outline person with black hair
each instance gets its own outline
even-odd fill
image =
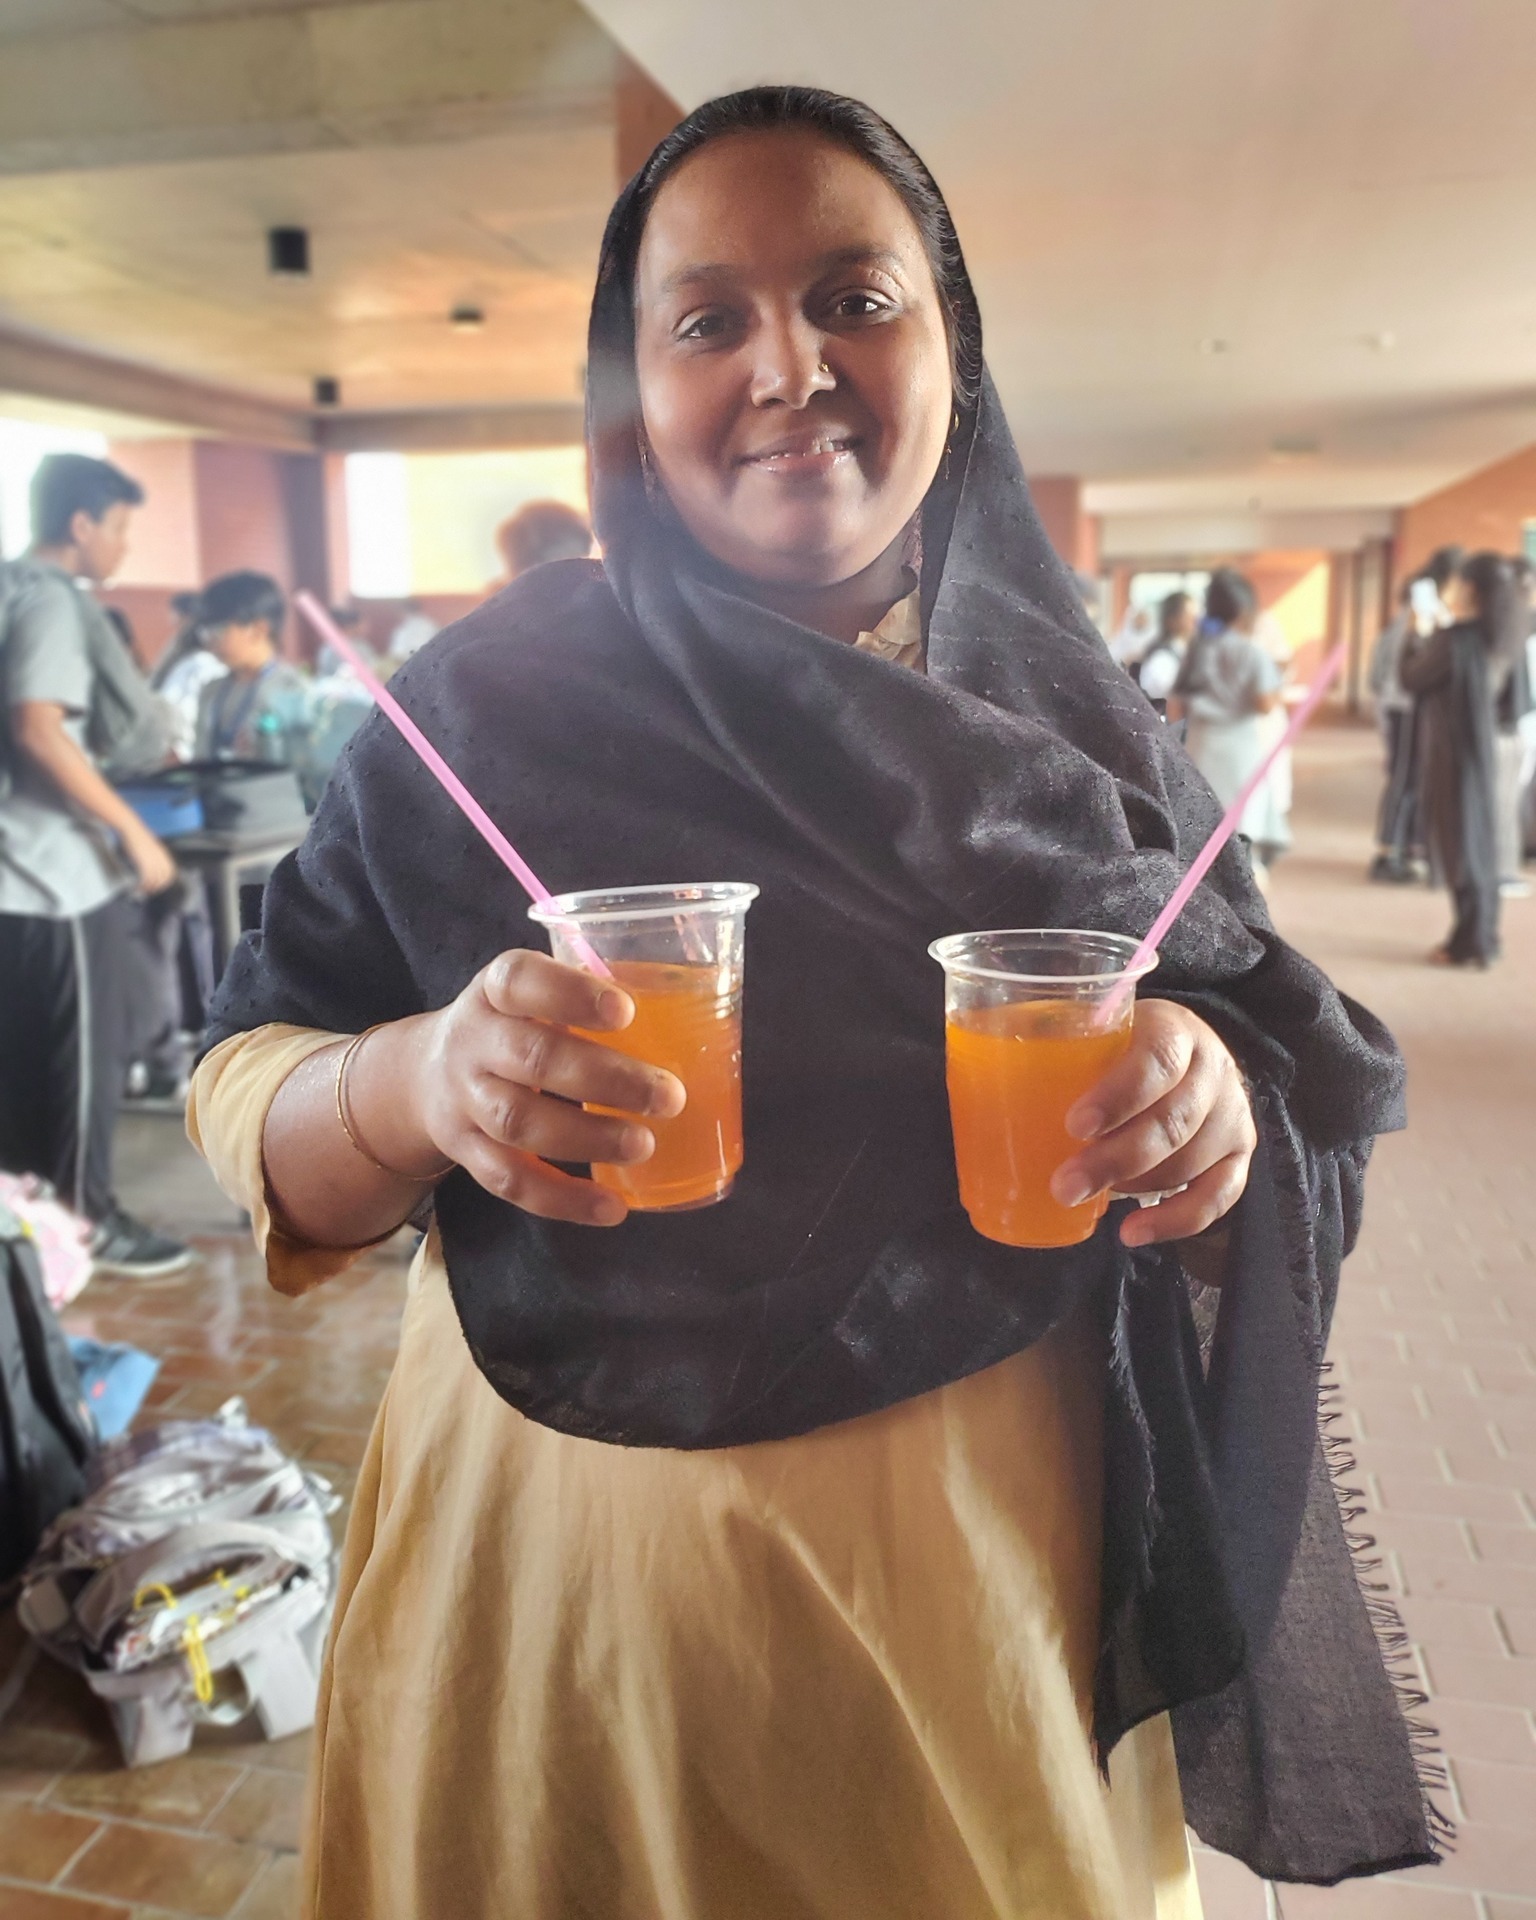
[[[1160,714],[1166,712],[1167,702],[1177,682],[1190,641],[1198,629],[1199,615],[1192,595],[1182,590],[1174,590],[1159,603],[1157,631],[1150,643],[1130,669],[1132,676]]]
[[[1450,890],[1455,914],[1451,933],[1428,957],[1434,965],[1487,969],[1500,951],[1499,717],[1501,702],[1513,702],[1512,689],[1523,688],[1528,612],[1510,564],[1497,553],[1484,550],[1465,559],[1442,591],[1451,624],[1411,640],[1399,665],[1403,685],[1417,697],[1421,748],[1420,804],[1435,877]]]
[[[136,481],[111,463],[72,453],[45,457],[32,485],[33,547],[0,581],[0,1030],[0,1166],[40,1174],[96,1226],[92,1253],[98,1270],[146,1277],[178,1272],[192,1257],[187,1247],[132,1218],[117,1202],[112,1185],[112,1139],[128,1064],[127,948],[134,921],[133,887],[158,895],[177,880],[174,859],[103,776],[103,766],[140,770],[164,758],[171,732],[116,630],[81,581],[99,584],[115,575],[127,550],[129,515],[144,497]]]
[[[197,622],[204,642],[227,671],[202,689],[195,732],[195,757],[200,760],[234,759],[290,766],[304,779],[311,722],[309,694],[304,677],[277,652],[288,608],[282,589],[271,577],[255,571],[237,571],[217,578],[205,588],[198,603]]]
[[[1223,567],[1213,573],[1207,588],[1204,621],[1188,647],[1170,698],[1170,710],[1187,718],[1186,750],[1224,807],[1232,804],[1268,749],[1262,719],[1279,705],[1283,672],[1252,635],[1259,606],[1251,582],[1235,569]],[[1271,781],[1265,780],[1250,798],[1238,830],[1250,850],[1259,876],[1289,841],[1289,827],[1277,805]]]
[[[300,1912],[330,1920],[607,1920],[1171,1919],[1199,1912],[1183,1820],[1266,1875],[1325,1881],[1433,1858],[1432,1816],[1354,1571],[1318,1431],[1319,1368],[1372,1135],[1400,1123],[1401,1064],[1385,1031],[1274,933],[1240,851],[1226,849],[1165,942],[1122,1060],[1076,1111],[1056,1198],[1128,1192],[1081,1247],[1029,1252],[977,1235],[959,1204],[946,1098],[942,991],[927,943],[958,928],[1046,925],[1142,935],[1219,818],[1211,794],[1103,644],[1039,521],[982,354],[980,313],[943,197],[913,150],[867,106],[814,89],[767,86],[705,104],[664,140],[616,204],[601,250],[588,341],[588,440],[601,559],[541,565],[402,665],[391,690],[541,873],[560,886],[735,878],[756,882],[743,1025],[746,1162],[723,1205],[632,1215],[588,1166],[645,1159],[687,1096],[675,1075],[601,1043],[634,1017],[619,984],[551,959],[496,860],[381,714],[365,722],[222,984],[188,1122],[287,1293],[322,1284],[431,1201],[397,1358],[352,1509],[318,1725]],[[1222,1282],[1206,1373],[1189,1270]]]

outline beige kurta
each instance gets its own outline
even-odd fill
[[[692,1453],[610,1447],[535,1425],[499,1399],[474,1366],[455,1317],[435,1233],[417,1256],[396,1365],[373,1431],[351,1515],[319,1715],[305,1858],[303,1913],[321,1920],[1200,1920],[1167,1720],[1149,1722],[1119,1745],[1108,1790],[1095,1769],[1087,1733],[1097,1614],[1103,1360],[1085,1328],[1067,1329],[986,1372],[889,1409],[788,1441]],[[299,1060],[335,1036],[273,1025],[223,1043],[197,1070],[188,1125],[228,1194],[249,1209],[275,1285],[290,1293],[320,1282],[356,1256],[300,1247],[271,1231],[259,1146],[270,1099]]]

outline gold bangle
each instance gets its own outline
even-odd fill
[[[424,1174],[409,1172],[388,1165],[380,1160],[362,1140],[352,1118],[347,1090],[347,1072],[354,1055],[365,1041],[385,1023],[378,1023],[355,1036],[350,1040],[340,1056],[335,1081],[335,1100],[338,1120],[353,1150],[378,1170],[392,1177],[424,1185],[431,1184],[444,1177],[455,1164],[450,1158],[440,1169]]]

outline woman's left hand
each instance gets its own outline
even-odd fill
[[[1055,1172],[1051,1189],[1059,1202],[1070,1206],[1105,1188],[1128,1195],[1168,1192],[1169,1197],[1130,1215],[1121,1226],[1121,1240],[1132,1247],[1197,1235],[1230,1210],[1244,1190],[1257,1136],[1247,1092],[1233,1056],[1208,1024],[1178,1004],[1151,998],[1137,1002],[1130,1050],[1067,1115],[1068,1132],[1088,1144]]]

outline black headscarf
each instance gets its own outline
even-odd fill
[[[1166,943],[1151,990],[1197,1008],[1228,1041],[1252,1083],[1262,1145],[1237,1210],[1212,1346],[1201,1355],[1186,1275],[1172,1250],[1124,1250],[1110,1221],[1083,1248],[1029,1253],[981,1239],[959,1209],[945,1101],[941,980],[926,944],[956,929],[1058,925],[1142,934],[1218,816],[1213,798],[1082,615],[1071,579],[1043,535],[991,384],[967,399],[923,515],[926,678],[770,614],[696,547],[647,488],[635,445],[632,281],[645,175],[617,204],[605,240],[589,339],[589,432],[595,513],[606,559],[542,567],[412,657],[392,687],[545,879],[558,889],[679,880],[752,879],[763,891],[748,923],[744,1042],[747,1160],[729,1202],[694,1214],[637,1216],[605,1233],[535,1220],[453,1173],[437,1192],[437,1217],[455,1303],[474,1359],[497,1392],[536,1421],[617,1445],[716,1447],[803,1433],[939,1387],[1012,1355],[1079,1310],[1102,1315],[1109,1353],[1102,1630],[1094,1722],[1102,1753],[1139,1719],[1173,1707],[1186,1807],[1201,1836],[1272,1877],[1326,1881],[1434,1857],[1415,1760],[1356,1580],[1318,1435],[1318,1378],[1340,1261],[1357,1231],[1362,1168],[1374,1133],[1401,1124],[1401,1065],[1385,1031],[1275,935],[1240,854],[1225,854]],[[505,874],[380,716],[352,740],[304,845],[270,882],[262,930],[238,950],[216,1007],[216,1037],[276,1020],[348,1032],[446,1003],[501,949],[539,943]]]

